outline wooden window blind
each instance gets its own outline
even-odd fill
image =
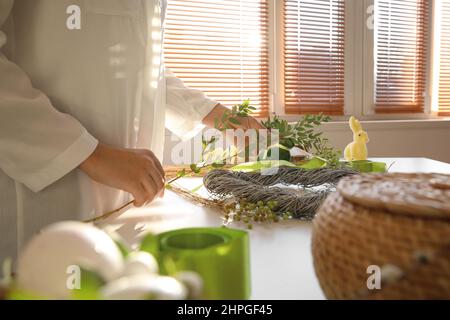
[[[345,65],[344,54],[345,32],[345,0],[284,0],[284,67],[285,89],[284,96],[286,114],[324,113],[334,115],[342,115],[344,108],[344,73]]]
[[[439,115],[444,116],[450,116],[450,0],[443,0],[441,10],[441,43],[440,66],[439,91]]]
[[[427,55],[429,0],[375,0],[376,7],[375,32],[375,108],[377,113],[418,113],[424,111],[427,71]]]
[[[166,19],[165,36],[165,64],[189,87],[202,90],[210,97],[227,106],[239,104],[246,99],[250,99],[253,105],[258,108],[258,116],[267,116],[269,107],[269,72],[268,49],[268,0],[169,0]]]

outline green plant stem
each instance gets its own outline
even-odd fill
[[[112,211],[105,213],[102,215],[98,217],[94,218],[84,221],[84,223],[93,223],[106,219],[111,216],[117,213],[130,206],[134,203],[134,200],[133,200],[129,202],[120,207]]]

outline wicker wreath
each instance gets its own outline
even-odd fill
[[[215,197],[219,199],[224,199],[230,197],[240,200],[244,199],[253,203],[262,202],[276,201],[278,204],[274,211],[281,215],[288,212],[296,219],[305,220],[312,220],[321,205],[331,192],[335,191],[336,185],[342,178],[359,173],[349,169],[329,169],[325,168],[313,170],[307,170],[299,168],[282,167],[274,170],[253,173],[235,172],[224,170],[216,170],[209,173],[204,177],[204,184],[207,190]]]

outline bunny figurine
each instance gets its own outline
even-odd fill
[[[344,152],[345,160],[348,161],[354,161],[367,160],[368,152],[366,144],[369,142],[369,138],[367,132],[363,131],[363,129],[359,120],[352,116],[349,121],[350,127],[353,132],[353,142],[349,144],[346,148]]]

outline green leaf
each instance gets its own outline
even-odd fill
[[[190,192],[195,194],[196,193],[203,187],[203,184],[200,185],[196,187],[191,190],[190,191]]]
[[[186,169],[184,169],[182,170],[177,173],[177,177],[180,178],[181,178],[187,175]]]
[[[190,167],[191,171],[195,173],[195,174],[199,174],[201,171],[196,164],[191,164]]]
[[[327,161],[323,159],[318,157],[315,157],[313,158],[304,164],[299,166],[299,168],[310,170],[319,169],[327,166]]]
[[[262,170],[270,169],[275,168],[286,166],[287,167],[296,167],[296,165],[288,161],[280,160],[281,161],[275,160],[265,160],[261,161],[251,162],[241,164],[234,167],[229,170],[235,171],[248,172],[254,172]]]
[[[214,162],[211,166],[215,169],[217,169],[225,167],[226,164],[225,163],[217,162],[215,164]]]

